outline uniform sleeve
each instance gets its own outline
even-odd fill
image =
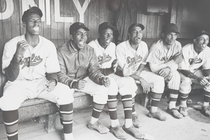
[[[126,57],[123,49],[121,45],[118,45],[116,48],[116,55],[118,62],[119,65],[122,70],[123,68],[126,63]]]
[[[56,48],[54,44],[52,42],[50,45],[50,49],[47,51],[49,51],[48,55],[46,59],[45,68],[46,66],[46,72],[48,73],[52,73],[59,72],[60,70],[58,59],[57,54]]]
[[[183,47],[182,51],[183,59],[183,60],[180,64],[179,62],[178,69],[185,70],[191,70],[189,69],[190,67],[189,61],[188,58],[189,58],[188,54],[189,56],[188,52],[187,52],[185,47]]]
[[[14,60],[14,55],[16,51],[16,46],[15,48],[16,44],[15,43],[9,42],[10,43],[6,43],[4,49],[2,59],[2,71],[5,75],[8,80],[10,81],[14,81],[18,77],[20,68],[19,67],[19,63]]]
[[[210,69],[210,57],[208,57],[206,61],[204,63],[202,67],[202,68],[206,70],[206,69]]]
[[[100,82],[101,77],[105,76],[101,73],[99,65],[96,54],[95,53],[93,49],[92,48],[91,54],[90,52],[91,56],[90,62],[88,70],[89,74],[89,78],[96,83],[101,85],[101,80]]]
[[[64,59],[62,55],[62,52],[58,50],[57,52],[58,56],[58,59],[60,67],[60,72],[58,72],[58,81],[69,86],[70,84],[73,80],[74,79],[72,79],[68,76],[67,75],[66,67]]]

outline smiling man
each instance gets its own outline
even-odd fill
[[[3,112],[3,119],[5,124],[7,135],[9,140],[18,140],[18,109],[23,101],[27,99],[42,98],[50,101],[56,103],[59,108],[60,113],[63,126],[64,138],[66,140],[73,140],[74,138],[72,133],[73,111],[73,90],[68,88],[68,86],[58,82],[57,74],[60,70],[55,46],[52,42],[45,38],[39,35],[41,30],[41,24],[42,11],[37,7],[32,7],[25,11],[22,17],[23,26],[24,26],[27,32],[23,35],[17,36],[6,43],[5,46],[2,59],[2,69],[5,74],[8,81],[4,88],[4,92],[3,96],[0,100],[0,105]]]
[[[180,63],[179,68],[181,75],[181,80],[180,91],[183,93],[187,93],[188,95],[191,91],[191,85],[192,83],[199,84],[203,89],[203,95],[204,97],[203,102],[203,106],[201,110],[202,113],[207,116],[210,116],[210,108],[209,104],[210,100],[210,49],[208,45],[209,41],[209,36],[210,34],[204,30],[200,30],[196,32],[193,42],[184,46],[182,50],[183,54],[184,62]]]
[[[156,42],[151,46],[150,51],[148,58],[149,65],[151,70],[164,78],[167,84],[169,94],[170,98],[169,101],[168,110],[167,111],[174,117],[179,119],[184,117],[182,116],[187,116],[187,113],[186,106],[187,108],[186,101],[188,94],[183,93],[179,93],[180,79],[180,75],[178,71],[177,72],[178,65],[183,59],[181,49],[182,49],[181,44],[181,43],[176,40],[179,33],[178,28],[175,24],[171,23],[169,23],[164,27],[164,31],[162,35],[162,38]],[[180,103],[180,107],[181,108],[177,109],[176,105],[179,94],[180,94],[181,101]]]
[[[163,77],[157,75],[149,71],[146,67],[146,61],[148,54],[148,49],[147,44],[143,41],[142,40],[144,27],[142,24],[138,23],[134,23],[130,25],[128,29],[128,33],[129,39],[117,45],[116,51],[116,55],[119,63],[119,66],[122,72],[125,77],[129,76],[135,79],[140,84],[143,89],[143,92],[150,95],[151,99],[151,106],[149,109],[148,117],[155,118],[159,120],[164,121],[166,120],[166,117],[158,111],[158,105],[160,101],[164,88],[164,81]]]
[[[75,22],[70,26],[69,30],[70,36],[70,40],[62,45],[58,50],[58,57],[60,65],[61,70],[58,74],[59,81],[65,84],[70,88],[76,90],[74,91],[79,91],[84,92],[92,96],[93,96],[93,108],[92,115],[91,119],[87,125],[89,129],[95,130],[102,134],[108,133],[109,129],[104,126],[98,121],[105,104],[107,103],[109,88],[116,92],[117,88],[112,86],[112,81],[101,73],[97,59],[93,48],[92,48],[86,44],[87,38],[87,34],[89,30],[84,23],[79,22]]]

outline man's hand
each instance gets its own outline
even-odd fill
[[[18,63],[19,62],[22,60],[24,54],[28,47],[29,49],[30,45],[27,43],[28,42],[23,40],[17,43],[17,48],[15,54],[15,59]]]
[[[154,86],[154,84],[152,83],[148,83],[143,79],[141,79],[140,82],[143,89],[143,92],[147,94],[148,93],[149,93]]]
[[[103,86],[108,87],[110,85],[110,81],[108,77],[102,77],[101,80],[102,85],[105,85]]]
[[[118,62],[116,58],[112,63],[111,69],[114,71],[115,74],[118,64]]]
[[[164,79],[172,78],[171,77],[171,69],[168,67],[162,69],[157,73],[161,76],[165,78]]]
[[[49,80],[51,81],[47,81],[46,86],[48,92],[51,92],[53,89],[54,91],[54,89],[56,85],[56,81],[54,80]]]
[[[209,86],[210,84],[210,82],[209,77],[202,77],[204,78],[199,78],[198,81],[200,84],[200,85],[205,86]]]
[[[83,90],[85,86],[86,82],[85,80],[77,80],[79,81],[74,81],[72,85],[72,86],[74,89]]]

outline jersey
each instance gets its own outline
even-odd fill
[[[210,48],[208,46],[198,54],[194,49],[194,44],[188,44],[184,46],[182,50],[183,53],[184,61],[181,62],[179,66],[179,69],[188,70],[191,72],[195,72],[198,69],[202,67],[202,69],[210,69]]]
[[[39,42],[35,48],[32,47],[32,46],[28,48],[24,54],[22,61],[20,63],[19,70],[19,74],[17,78],[17,80],[32,80],[45,77],[46,72],[47,73],[53,73],[58,72],[61,70],[60,69],[57,56],[56,48],[54,44],[52,42],[45,38],[41,36],[39,36]],[[26,40],[25,35],[21,35],[14,38],[9,41],[5,44],[5,46],[2,58],[2,70],[4,74],[5,70],[10,64],[11,60],[12,60],[17,48],[17,43],[22,40]]]
[[[140,42],[138,46],[137,50],[133,49],[130,44],[128,39],[127,41],[125,41],[117,45],[116,50],[116,55],[118,60],[119,66],[123,69],[124,66],[126,65],[130,66],[135,65],[140,66],[140,64],[144,64],[144,65],[146,64],[146,60],[148,55],[148,49],[147,44],[143,41]],[[139,68],[137,67],[135,68],[137,69],[133,71],[135,71]]]
[[[94,48],[96,55],[101,69],[102,68],[110,68],[112,63],[116,58],[116,46],[113,42],[109,42],[111,43],[105,48],[101,47],[101,46],[98,41],[98,39],[97,39],[95,40],[94,40],[90,42],[89,43],[88,45],[92,47],[93,48]]]
[[[159,40],[151,46],[149,54],[147,60],[147,62],[154,64],[161,65],[159,64],[163,64],[167,62],[168,62],[173,59],[173,57],[181,53],[182,49],[181,44],[180,42],[176,41],[175,42],[168,50],[163,43],[163,40]],[[178,68],[178,65],[177,66]]]

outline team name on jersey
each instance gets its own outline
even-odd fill
[[[104,62],[105,63],[111,61],[112,57],[108,54],[103,54],[103,56],[99,55],[98,57],[98,61],[101,66]]]
[[[201,58],[197,58],[193,59],[195,58],[191,58],[190,57],[189,62],[190,65],[202,63],[202,59]]]
[[[126,62],[127,60],[127,64],[129,64],[129,66],[133,65],[142,61],[142,57],[140,55],[136,55],[136,56],[132,58],[129,56],[128,55]]]
[[[34,52],[31,56],[32,57],[27,57],[22,60],[20,64],[20,65],[24,65],[22,67],[22,69],[26,67],[35,66],[41,63],[43,60],[40,56],[35,56]]]

